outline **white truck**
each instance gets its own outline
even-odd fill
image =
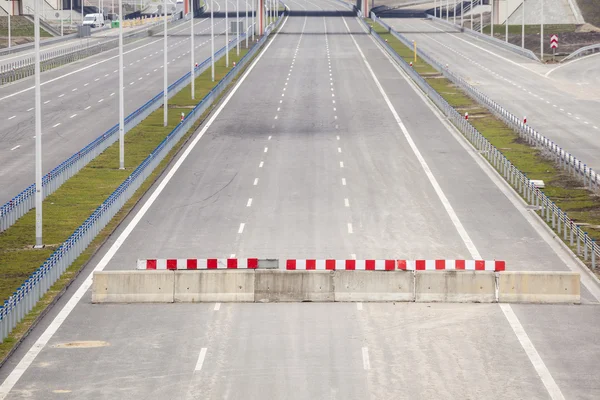
[[[89,14],[85,15],[82,25],[85,26],[90,26],[93,28],[99,27],[103,27],[105,22],[104,21],[104,15],[101,13],[95,13],[93,14]]]

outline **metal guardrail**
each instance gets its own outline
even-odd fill
[[[42,195],[44,199],[55,191],[65,182],[101,153],[118,139],[118,123],[89,144],[63,162],[42,177]],[[4,231],[14,224],[18,219],[35,207],[35,184],[32,184],[8,202],[0,207],[0,232]],[[125,118],[125,134],[133,128],[150,114],[163,105],[162,91],[150,100]],[[168,99],[175,94],[182,88],[188,85],[190,81],[190,71],[168,87]],[[210,57],[197,66],[194,73],[198,76],[210,66]],[[220,59],[225,53],[225,46],[215,53],[215,60]],[[228,47],[238,44],[235,37]]]
[[[33,49],[35,44],[32,42],[30,43],[25,43],[23,44],[0,49],[0,56],[2,56],[28,50]],[[71,40],[77,37],[78,33],[73,33],[59,37],[51,38],[40,41],[40,48],[45,46],[59,43],[64,41]]]
[[[265,34],[238,63],[190,112],[178,126],[174,128],[156,148],[90,216],[19,288],[4,304],[0,309],[0,342],[6,338],[19,321],[20,322],[77,257],[82,253],[96,236],[131,197],[169,152],[227,87],[259,49],[264,45],[271,31],[279,25],[285,13],[282,13],[276,23],[265,30]],[[237,42],[233,41],[229,48],[234,47]],[[240,35],[240,40],[245,39],[245,35]],[[189,78],[190,73],[180,79]]]
[[[509,43],[471,29],[459,26],[452,23],[443,19],[428,14],[427,18],[442,24],[446,26],[452,27],[479,39],[486,41],[492,44],[513,52],[536,61],[540,61],[538,57],[532,51],[528,49],[524,49],[511,43]]]
[[[591,54],[598,52],[600,52],[600,43],[596,44],[594,44],[583,47],[573,52],[566,57],[560,61],[562,63],[573,58],[579,57]]]
[[[559,146],[529,126],[523,123],[521,119],[515,116],[497,103],[476,89],[461,77],[454,73],[421,49],[417,48],[418,55],[451,81],[462,89],[472,98],[482,104],[516,132],[531,145],[541,148],[550,153],[559,165],[581,180],[590,190],[600,192],[600,175],[587,166],[587,164],[583,162],[569,152]],[[372,14],[373,20],[380,24],[405,45],[412,48],[412,41],[396,31],[375,15]]]
[[[539,210],[543,219],[554,229],[557,235],[570,244],[571,248],[586,261],[591,260],[592,268],[596,268],[596,261],[600,254],[600,246],[592,239],[563,211],[553,202],[523,173],[516,167],[476,129],[459,113],[436,91],[386,42],[361,19],[359,19],[367,31],[371,33],[378,42],[411,78],[473,145],[504,178],[529,204]],[[522,137],[527,139],[530,144],[539,145],[545,143],[542,136],[537,137],[524,126],[519,132]],[[396,32],[372,14],[372,19],[390,30],[402,43],[410,48],[413,43],[402,35]],[[571,172],[575,172],[573,164],[567,165],[566,159],[558,158],[559,165]],[[420,51],[419,56],[436,68],[440,65],[424,53]],[[456,83],[465,81],[458,80],[454,81],[457,77],[445,69],[443,72],[446,77],[453,76],[450,80]],[[468,88],[461,83],[459,86],[469,92]],[[514,124],[520,124],[517,119]],[[512,118],[506,114],[505,118]],[[596,176],[596,185],[598,185],[598,180]]]

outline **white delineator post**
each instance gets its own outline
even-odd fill
[[[229,32],[228,17],[228,1],[226,0],[225,3],[225,11],[226,15],[225,19],[226,25],[225,33],[226,45],[226,66],[228,69],[229,65],[229,37],[228,30]]]
[[[43,248],[42,231],[42,196],[43,192],[42,183],[42,150],[41,111],[41,96],[40,63],[40,32],[39,9],[39,0],[34,0],[34,32],[35,62],[34,70],[35,76],[35,168],[36,192],[35,196],[36,210],[36,241],[35,248]]]
[[[215,77],[215,57],[214,36],[214,19],[213,14],[214,2],[215,1],[211,0],[211,12],[210,16],[211,26],[211,70],[212,80],[214,83]]]
[[[163,94],[164,116],[164,126],[166,127],[168,124],[168,95],[167,91],[168,87],[168,80],[167,69],[168,65],[167,46],[167,0],[164,0],[164,32],[163,61],[164,65],[163,87]]]
[[[191,39],[190,37],[191,43],[191,60],[190,58],[191,64],[191,99],[194,100],[195,98],[195,72],[194,49],[194,21],[193,4],[193,0],[190,0],[190,17]]]
[[[123,16],[121,15],[123,9],[122,4],[122,0],[119,0],[118,4],[119,8],[119,55],[118,59],[119,79],[119,151],[120,169],[125,169],[124,160],[124,75],[123,42]]]

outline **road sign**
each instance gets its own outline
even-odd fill
[[[556,35],[552,35],[550,41],[552,50],[558,48],[558,36]]]

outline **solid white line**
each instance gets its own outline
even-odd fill
[[[529,339],[523,327],[514,313],[510,304],[499,304],[504,314],[537,372],[551,397],[554,400],[564,399],[562,394],[556,383]],[[404,74],[384,50],[378,46],[380,50],[388,59],[396,69],[404,78],[415,92],[447,128],[466,151],[470,147],[463,141],[459,133],[454,133],[453,127],[446,125],[445,117],[439,114],[439,111],[431,104],[414,84],[409,77]],[[489,172],[489,164],[477,157],[473,157],[473,153],[469,153],[482,169],[506,196],[519,210],[521,206],[513,202],[514,198],[505,191],[510,190],[503,186],[501,187],[498,181]],[[371,38],[376,45],[378,43],[372,38]],[[537,231],[536,226],[532,225]]]
[[[238,233],[242,234],[245,226],[245,223],[240,223],[240,226],[238,230]]]
[[[357,304],[356,302],[357,310],[361,311],[362,309],[363,311],[363,304],[361,302],[358,302]]]
[[[512,308],[509,304],[499,304],[500,307],[514,332],[526,353],[548,392],[553,400],[564,400],[564,397],[560,389],[554,380],[548,369],[519,321]]]
[[[203,136],[223,110],[262,57],[262,56],[275,40],[271,40],[253,62],[205,125],[171,168],[137,213],[121,233],[100,261],[73,295],[59,312],[46,329],[0,386],[0,400],[4,400],[41,351],[46,345],[79,302],[84,297],[91,286],[94,272],[103,270],[108,264],[156,200]],[[281,27],[287,22],[289,16],[287,16]],[[278,37],[278,31],[274,37]]]
[[[348,233],[352,234],[353,232],[352,224],[350,223],[347,224]]]
[[[344,18],[343,21],[364,63],[388,107],[401,130],[405,138],[419,162],[438,197],[459,234],[473,258],[477,260],[481,259],[480,255],[472,241],[448,200],[430,169],[427,163],[418,149],[409,133],[372,69],[363,52],[351,33],[349,28]]]
[[[247,207],[251,207],[252,202],[252,198],[249,198],[247,202]]]
[[[556,70],[563,67],[568,66],[574,63],[593,56],[598,56],[600,53],[597,53],[593,54],[586,56],[570,61],[565,64],[560,65],[557,67],[553,69],[552,69],[545,74],[545,77],[549,77],[550,74]]]
[[[214,311],[218,311],[220,309],[221,303],[216,303],[214,307]]]
[[[200,352],[199,357],[197,363],[195,367],[195,371],[200,371],[203,365],[204,360],[206,355],[207,349],[208,348],[202,348]]]
[[[346,198],[344,199],[345,207],[349,207],[349,200]]]
[[[366,347],[362,347],[362,354],[363,362],[363,366],[365,370],[369,370],[370,368],[370,364],[368,348]]]
[[[18,145],[10,149],[12,151],[17,149],[22,146],[20,145]]]
[[[260,179],[256,178],[255,179],[253,184],[255,187],[258,183],[258,180]]]

